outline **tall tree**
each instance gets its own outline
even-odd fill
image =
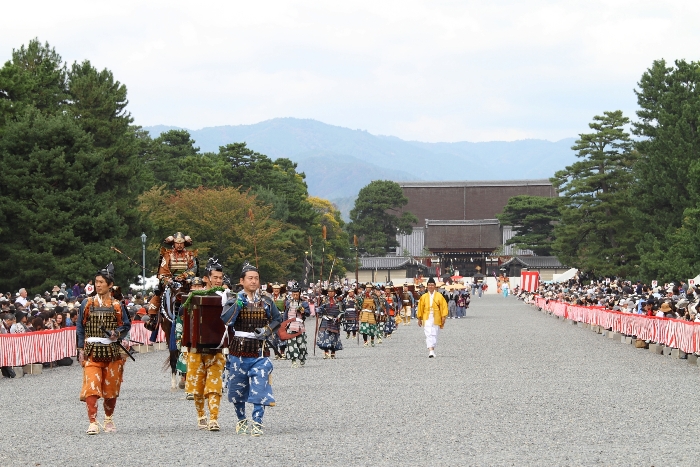
[[[675,61],[675,66],[670,66],[663,60],[657,60],[641,77],[636,92],[639,108],[637,114],[640,120],[632,125],[633,133],[641,137],[635,144],[641,158],[635,166],[635,178],[633,212],[637,229],[645,233],[638,247],[640,254],[640,275],[647,279],[670,280],[686,278],[688,273],[697,274],[700,255],[693,250],[687,255],[678,254],[684,247],[676,243],[680,241],[696,243],[700,240],[689,218],[697,214],[700,203],[700,186],[696,182],[700,176],[700,136],[698,132],[700,121],[700,62]]]
[[[324,260],[328,268],[324,270],[324,280],[327,280],[331,272],[332,266],[332,276],[344,277],[346,269],[343,259],[350,257],[349,242],[349,238],[348,234],[345,230],[345,223],[342,219],[340,211],[328,200],[316,197],[309,197],[310,202],[320,217],[320,223],[322,227],[326,227],[325,257]],[[320,255],[313,258],[315,262],[320,262]],[[316,251],[320,253],[324,250],[317,246]],[[323,239],[317,244],[320,245]]]
[[[0,113],[3,118],[18,114],[28,106],[35,108],[46,114],[54,114],[67,104],[68,97],[67,69],[60,55],[48,43],[42,44],[37,39],[33,39],[26,47],[22,45],[19,49],[13,50],[11,61],[6,62],[0,71]]]
[[[39,291],[62,281],[87,279],[108,262],[115,261],[118,281],[123,284],[134,279],[137,269],[111,251],[110,246],[125,248],[136,240],[131,235],[140,232],[135,200],[143,185],[140,157],[140,134],[126,111],[126,88],[115,80],[107,69],[99,72],[87,62],[76,64],[68,71],[60,56],[48,45],[35,40],[13,52],[13,59],[0,68],[0,228],[5,237],[0,249],[0,288],[10,289],[22,286]]]
[[[163,185],[169,190],[193,189],[201,186],[208,187],[216,187],[231,186],[228,179],[230,169],[225,161],[219,155],[212,153],[200,153],[188,130],[170,130],[163,133],[153,140],[145,159],[146,164],[151,170],[154,184]]]
[[[140,209],[160,230],[173,232],[187,227],[187,234],[192,237],[200,254],[200,261],[206,261],[208,256],[216,256],[225,267],[227,272],[235,278],[245,260],[253,264],[258,262],[263,280],[282,280],[288,278],[288,270],[294,259],[287,251],[290,243],[283,234],[284,224],[271,217],[272,207],[260,205],[253,194],[246,192],[242,193],[235,188],[207,188],[185,189],[172,194],[159,187],[155,187],[140,196]],[[252,219],[248,213],[252,212]]]
[[[554,252],[565,263],[599,275],[625,276],[634,273],[632,266],[637,257],[636,248],[638,237],[633,227],[630,213],[631,201],[629,190],[633,180],[632,168],[637,158],[629,134],[623,129],[630,121],[619,111],[611,111],[595,117],[589,127],[595,132],[581,135],[573,148],[581,160],[556,173],[551,181],[559,189],[561,196],[561,221],[555,228]]]
[[[371,182],[360,190],[354,206],[350,213],[351,222],[348,226],[349,233],[356,235],[360,238],[360,247],[370,254],[375,255],[385,255],[391,253],[399,244],[396,238],[396,234],[410,234],[412,230],[412,225],[418,223],[418,219],[409,212],[404,212],[398,215],[402,207],[408,203],[408,199],[404,196],[400,186],[396,182],[384,180],[379,180]]]
[[[518,249],[531,250],[538,255],[547,256],[552,254],[552,246],[554,239],[554,225],[560,220],[559,205],[559,199],[546,197],[523,195],[519,195],[510,198],[502,213],[496,216],[502,225],[514,226],[515,235],[505,243],[509,245],[515,245]]]

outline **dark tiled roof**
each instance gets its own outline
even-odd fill
[[[442,220],[426,219],[426,224],[428,227],[436,225],[445,226],[451,226],[474,225],[501,225],[497,219],[484,219],[462,220]]]
[[[515,256],[501,266],[508,266],[515,263],[518,263],[527,268],[542,269],[560,269],[566,267],[554,256]]]
[[[397,182],[402,187],[488,187],[511,186],[551,186],[552,184],[550,180],[546,179],[526,179],[522,180],[496,180],[474,181],[415,181]]]
[[[364,270],[389,270],[404,269],[409,266],[411,266],[428,269],[426,266],[409,257],[399,256],[387,256],[385,257],[359,257],[360,263],[359,269]]]

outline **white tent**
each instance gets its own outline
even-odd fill
[[[157,288],[159,281],[156,275],[150,277],[146,277],[146,281],[145,288],[147,290],[151,290]],[[144,284],[140,274],[138,284],[130,284],[130,289],[137,291],[144,290]]]
[[[574,278],[578,273],[578,269],[576,268],[572,268],[568,270],[561,274],[554,274],[553,277],[553,282],[564,282]]]

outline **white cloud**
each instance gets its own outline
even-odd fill
[[[0,29],[0,57],[10,58],[10,51],[36,36],[51,43],[68,61],[88,59],[96,66],[109,68],[129,88],[130,110],[140,125],[169,124],[192,128],[217,125],[249,123],[281,116],[313,118],[333,124],[412,139],[435,141],[542,138],[554,140],[581,133],[595,114],[618,108],[632,116],[636,106],[633,87],[655,58],[698,60],[696,47],[700,34],[695,24],[700,12],[700,3],[688,1],[659,3],[647,0],[595,1],[381,1],[328,2],[319,0],[239,2],[101,2],[65,0],[61,2],[16,2],[4,7],[4,16],[14,18]]]

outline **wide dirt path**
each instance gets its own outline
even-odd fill
[[[547,316],[513,298],[492,295],[474,299],[466,319],[449,320],[440,336],[436,359],[428,359],[422,332],[414,322],[375,348],[358,347],[355,340],[345,340],[337,361],[323,361],[319,350],[302,369],[291,369],[288,362],[275,362],[273,385],[279,406],[266,410],[264,437],[255,438],[235,436],[233,406],[222,402],[220,433],[198,432],[193,402],[184,400],[183,391],[169,391],[169,376],[160,370],[166,353],[138,354],[136,363],[128,362],[115,417],[118,433],[87,437],[85,406],[77,400],[82,374],[79,366],[46,370],[40,375],[0,381],[0,425],[4,437],[0,447],[0,465],[248,465],[252,466],[381,465],[622,465],[655,466],[700,464],[699,422],[700,418],[700,367],[615,342],[600,335]]]

